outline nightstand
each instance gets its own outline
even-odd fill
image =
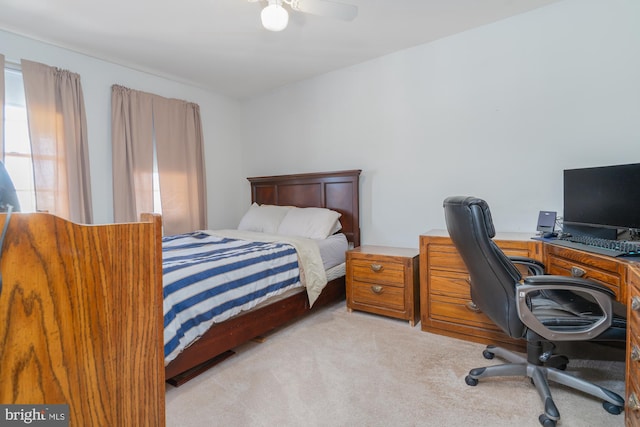
[[[419,282],[418,265],[419,251],[415,249],[364,245],[346,252],[346,300],[348,311],[359,310],[406,320],[413,326],[417,323],[420,316],[419,307]]]

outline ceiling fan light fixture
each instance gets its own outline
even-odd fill
[[[280,1],[269,0],[269,4],[261,11],[261,20],[265,29],[272,31],[280,31],[286,28],[288,23],[288,13],[282,6]]]

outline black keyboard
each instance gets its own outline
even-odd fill
[[[566,236],[554,240],[553,243],[558,245],[614,257],[640,256],[640,242],[622,241],[582,236]]]

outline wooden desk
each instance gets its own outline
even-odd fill
[[[611,289],[615,294],[618,301],[628,305],[626,386],[626,397],[625,420],[627,426],[640,426],[640,266],[640,260],[615,258],[555,245],[551,242],[532,241],[529,233],[498,233],[494,241],[506,254],[526,256],[542,261],[546,266],[548,274],[581,277],[597,281]],[[495,344],[523,351],[524,347],[522,340],[514,340],[502,332],[485,316],[474,307],[469,295],[468,272],[445,230],[432,230],[420,236],[420,284],[421,330],[487,344]]]
[[[494,343],[509,348],[521,351],[524,349],[524,341],[511,338],[505,334],[485,315],[477,309],[471,300],[468,279],[468,273],[462,260],[445,230],[433,230],[420,236],[420,294],[421,330],[482,343]],[[542,242],[532,240],[529,233],[499,233],[494,240],[499,247],[509,255],[530,257],[542,261]]]

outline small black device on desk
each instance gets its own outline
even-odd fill
[[[554,231],[555,227],[557,213],[554,211],[540,211],[539,214],[537,226],[537,230],[542,238],[550,238],[557,237],[558,234]]]

